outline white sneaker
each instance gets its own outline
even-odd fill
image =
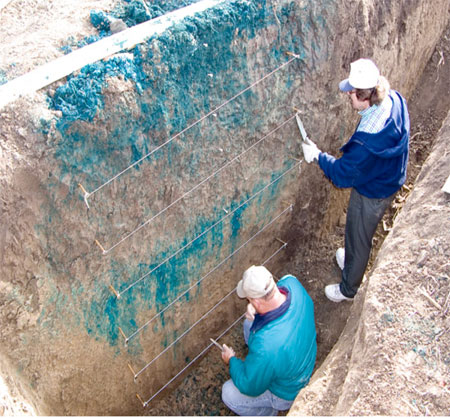
[[[336,252],[336,261],[340,269],[342,270],[344,269],[345,261],[345,249],[343,248],[338,248],[338,249]]]
[[[340,302],[344,300],[352,300],[352,298],[349,298],[343,295],[340,290],[340,285],[338,284],[330,284],[332,285],[327,285],[325,288],[325,294],[329,300],[333,301],[334,302]]]

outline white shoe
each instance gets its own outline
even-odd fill
[[[336,261],[340,269],[342,270],[344,269],[345,261],[345,249],[343,248],[338,248],[338,249],[336,252]]]
[[[329,300],[330,300],[337,303],[342,301],[345,300],[352,300],[352,298],[349,298],[343,295],[340,290],[340,285],[338,284],[330,284],[332,285],[327,285],[325,288],[325,294]]]

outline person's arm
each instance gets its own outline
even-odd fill
[[[327,153],[323,152],[319,154],[318,162],[326,177],[332,181],[334,185],[341,188],[345,188],[357,186],[362,183],[366,183],[368,179],[363,176],[361,168],[369,164],[372,157],[369,151],[368,151],[362,146],[356,143],[354,143],[343,155],[341,158],[337,159]]]

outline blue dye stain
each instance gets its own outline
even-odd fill
[[[41,131],[43,134],[43,135],[47,137],[50,131],[51,125],[51,121],[41,118],[40,121],[40,125]]]
[[[90,122],[103,107],[102,89],[107,84],[106,78],[123,75],[125,80],[132,80],[136,83],[142,83],[146,77],[139,68],[136,67],[136,62],[122,56],[117,56],[105,62],[99,62],[85,66],[81,69],[80,74],[69,76],[67,83],[57,89],[50,102],[50,107],[61,111],[63,116],[59,121],[57,126],[59,130],[66,133],[72,122],[79,120]]]
[[[107,180],[117,172],[117,165],[107,159],[112,154],[128,155],[130,165],[141,155],[132,144],[142,134],[150,139],[151,133],[167,130],[170,136],[175,135],[203,114],[207,113],[213,108],[212,97],[228,98],[249,85],[251,81],[247,65],[245,46],[248,40],[253,38],[259,30],[274,23],[270,7],[268,11],[264,1],[253,2],[236,1],[207,11],[205,15],[189,17],[157,38],[152,38],[145,44],[136,47],[125,56],[121,55],[108,60],[85,66],[78,74],[68,77],[67,83],[59,87],[49,100],[50,108],[62,111],[62,116],[56,123],[63,136],[55,151],[55,158],[61,162],[61,177],[69,176],[78,178],[83,174],[89,177],[85,186],[92,189]],[[95,118],[100,121],[105,120],[103,91],[109,77],[120,77],[132,81],[138,94],[137,98],[143,117],[134,121],[132,128],[129,122],[120,127],[121,134],[112,136],[114,140],[106,150],[102,141],[96,141],[74,123],[80,121],[93,122]],[[211,74],[230,74],[220,86],[205,82]],[[237,113],[226,122],[228,127],[236,129],[246,120]],[[258,99],[253,92],[249,91],[239,99],[251,105],[258,104]],[[275,61],[279,58],[280,50],[271,50],[268,55]],[[242,50],[236,50],[232,43],[241,40]],[[98,171],[92,168],[93,161],[106,169]],[[99,13],[95,21],[100,26],[105,17]],[[153,58],[157,50],[158,57],[157,64]],[[220,104],[216,98],[214,105]],[[125,117],[119,122],[127,121]]]
[[[90,13],[90,19],[93,26],[97,29],[101,31],[109,31],[110,29],[111,18],[105,13],[102,11],[96,11],[92,10]]]
[[[86,298],[83,287],[74,285],[70,304],[58,291],[45,302],[48,308],[43,310],[39,321],[44,326],[51,326],[51,321],[46,324],[46,318],[55,314],[59,315],[69,306],[81,304],[84,327],[90,336],[96,339],[104,339],[113,347],[122,342],[122,337],[118,332],[119,325],[128,336],[141,325],[137,323],[136,318],[139,312],[148,311],[148,306],[154,306],[156,311],[160,311],[195,283],[199,278],[204,276],[203,260],[217,257],[217,252],[224,246],[224,229],[230,228],[231,243],[234,248],[239,242],[239,234],[246,211],[251,205],[256,205],[260,208],[256,222],[268,223],[274,212],[272,197],[277,195],[282,187],[282,179],[260,194],[258,198],[242,205],[248,198],[247,196],[241,197],[240,202],[235,202],[234,207],[242,206],[231,216],[230,225],[222,222],[211,228],[223,215],[220,207],[213,212],[213,218],[209,220],[198,218],[190,237],[185,237],[182,243],[175,243],[159,253],[158,259],[151,263],[141,263],[137,272],[132,273],[129,267],[121,264],[112,259],[108,279],[121,293],[121,299],[117,300],[106,287],[98,286],[91,298]],[[164,260],[189,243],[197,236],[209,228],[211,229],[181,252],[160,267],[138,284],[126,292],[121,292],[129,285],[157,266]],[[129,354],[137,354],[143,351],[136,339],[132,339],[128,347]],[[170,344],[176,337],[178,331],[174,330],[161,342],[165,345]],[[154,321],[156,329],[167,326],[165,316],[161,315],[160,321]],[[261,183],[256,185],[251,194],[255,194],[265,186]],[[282,173],[273,173],[271,181]],[[130,277],[129,283],[123,281],[123,277]],[[94,282],[102,282],[101,278],[94,278]],[[189,293],[182,300],[189,301]],[[159,243],[160,247],[165,247],[165,243]]]
[[[242,226],[242,215],[246,208],[246,206],[243,206],[235,211],[232,216],[231,219],[231,252],[235,250],[236,249],[236,245],[238,241],[239,235],[239,231],[241,230]],[[236,204],[235,207],[239,207],[239,204]]]
[[[111,295],[106,288],[96,293],[92,299],[87,300],[82,303],[85,328],[89,334],[96,338],[103,338],[113,345],[118,345],[118,326],[128,335],[135,331],[138,326],[136,319],[138,312],[148,310],[148,306],[155,306],[157,311],[161,310],[181,293],[189,288],[193,279],[197,280],[202,270],[204,257],[211,257],[223,244],[223,230],[219,227],[212,229],[201,238],[164,264],[151,275],[129,290],[121,294],[120,301]],[[121,292],[127,287],[159,264],[178,249],[192,240],[192,237],[176,247],[172,246],[159,254],[159,259],[149,264],[141,263],[138,269],[138,274],[127,271],[127,267],[119,265],[112,260],[111,264],[110,279],[115,287]],[[199,231],[203,231],[211,226],[215,221],[200,221],[196,226],[193,237],[199,235]],[[139,346],[135,344],[130,344],[130,350],[139,350]],[[124,283],[123,279],[128,273],[129,283]],[[164,314],[161,318],[161,326],[165,326]],[[188,296],[183,299],[188,301]]]
[[[7,76],[5,72],[4,71],[0,69],[0,85],[2,85],[8,82]]]

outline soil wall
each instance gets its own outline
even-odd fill
[[[448,20],[448,1],[364,1],[349,3],[341,1],[240,1],[224,2],[171,25],[162,35],[152,36],[145,43],[88,66],[29,97],[19,99],[1,110],[0,144],[1,222],[0,236],[1,342],[4,372],[13,377],[41,414],[72,415],[115,415],[140,413],[142,406],[135,393],[146,400],[204,348],[239,316],[240,308],[232,297],[207,314],[235,285],[248,265],[263,263],[289,241],[289,252],[326,232],[342,214],[344,202],[314,171],[299,164],[301,153],[293,106],[301,110],[306,130],[322,149],[335,153],[352,128],[353,117],[340,110],[344,99],[337,93],[337,84],[347,73],[350,62],[361,56],[372,56],[394,87],[409,96]],[[91,19],[108,35],[112,28],[103,14]]]

